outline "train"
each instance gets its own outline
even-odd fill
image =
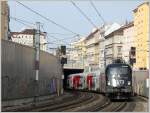
[[[80,73],[74,74],[69,75],[67,79],[67,88],[70,89],[79,90],[92,91],[105,94],[105,95],[111,99],[128,99],[133,96],[132,78],[132,69],[130,65],[123,63],[114,63],[107,65],[107,66],[104,71],[103,71],[99,69],[92,71]]]
[[[132,96],[133,96],[132,80],[132,68],[127,64],[112,64],[108,65],[105,71],[106,79],[106,95],[107,95],[112,98],[115,99],[121,99],[119,98],[124,99],[122,98],[126,99]]]

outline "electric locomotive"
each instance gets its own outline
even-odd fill
[[[132,67],[131,69],[130,65],[123,63],[114,63],[107,65],[107,66],[105,70],[106,82],[106,95],[112,99],[129,99],[130,96],[132,96]]]

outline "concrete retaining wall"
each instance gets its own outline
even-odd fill
[[[5,101],[17,99],[30,98],[36,96],[48,95],[54,93],[61,92],[62,88],[63,88],[62,83],[62,69],[61,65],[59,61],[56,57],[51,54],[47,53],[43,51],[40,51],[40,64],[39,77],[39,81],[35,83],[35,73],[34,66],[35,52],[34,48],[19,44],[14,42],[4,40],[3,39],[1,43],[2,45],[2,50],[1,48],[2,54],[2,60],[1,58],[2,64],[2,74],[1,78],[2,82],[2,101]]]

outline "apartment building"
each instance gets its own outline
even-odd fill
[[[105,36],[105,53],[106,65],[107,65],[113,62],[113,60],[117,59],[119,59],[117,58],[122,59],[122,55],[123,41],[123,29],[122,27],[118,29]]]
[[[66,53],[67,57],[67,64],[63,65],[66,67],[79,68],[84,68],[86,64],[86,57],[85,59],[86,55],[85,41],[84,43],[85,37],[81,37],[79,40],[72,43],[71,44],[71,48],[67,50],[67,55]]]
[[[86,52],[86,58],[87,64],[86,62],[87,65],[85,66],[94,66],[99,67],[99,42],[100,30],[98,29],[93,29],[93,31],[87,36],[85,40]]]
[[[131,58],[130,60],[132,53],[133,50],[131,49],[136,47],[134,47],[134,23],[132,22],[128,23],[126,23],[125,27],[124,25],[123,33],[124,39],[123,37],[123,41],[122,56],[123,60],[127,63],[131,64],[131,60],[130,62]]]
[[[121,27],[120,26],[120,25],[116,23],[111,23],[113,24],[108,24],[104,26],[103,25],[100,29],[99,44],[99,52],[100,50],[99,55],[99,66],[101,70],[102,68],[102,71],[105,67],[105,58],[104,54],[105,50],[105,41],[106,43],[105,36],[106,36],[115,30]]]
[[[135,68],[138,69],[142,70],[149,69],[149,56],[150,58],[148,48],[149,48],[148,43],[149,45],[149,2],[144,2],[144,3],[138,6],[137,7],[137,8],[133,10],[134,20],[134,29],[135,33],[134,31],[135,38],[134,36],[136,51],[136,59]]]
[[[104,69],[105,60],[104,57],[104,52],[105,48],[104,50],[105,46],[105,40],[104,36],[106,29],[106,28],[104,25],[101,29],[99,39],[99,52],[100,50],[99,55],[99,67],[102,69]]]
[[[35,33],[34,29],[25,29],[20,32],[11,32],[11,35],[12,41],[25,45],[32,47],[34,46]],[[46,33],[44,32],[42,32],[40,36],[40,49],[44,51],[47,51],[47,46]]]

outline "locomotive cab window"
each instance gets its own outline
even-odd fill
[[[131,73],[129,68],[127,67],[112,67],[108,69],[106,73],[107,73],[108,77],[109,76],[115,75],[118,76],[116,75],[125,76]]]
[[[131,67],[125,64],[111,64],[113,65],[109,65],[106,70],[106,78],[107,82],[106,84],[110,86],[117,87],[121,87],[130,86],[132,81],[132,69],[130,68]]]

